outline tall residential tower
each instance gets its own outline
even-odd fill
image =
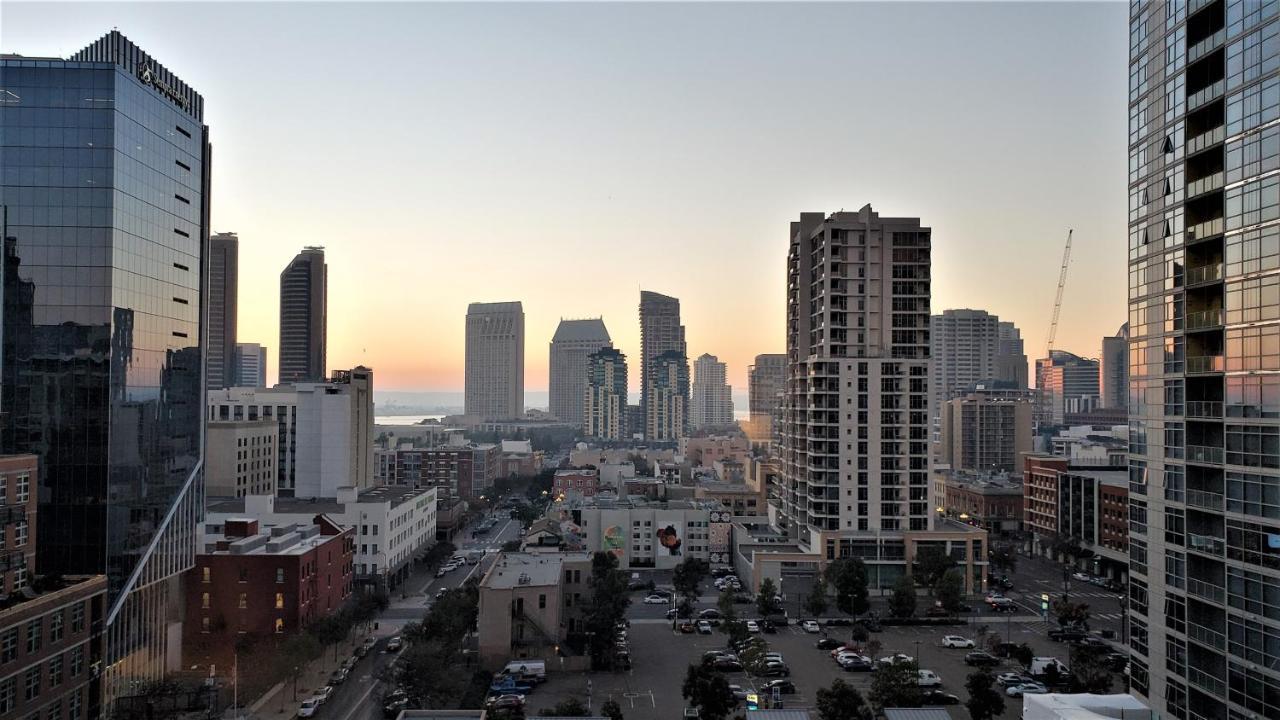
[[[326,378],[327,303],[327,269],[323,247],[305,247],[280,274],[280,310],[278,378],[280,383],[323,382]]]
[[[518,300],[514,302],[470,303],[466,317],[464,398],[465,414],[493,420],[515,419],[522,416],[524,409],[524,317],[522,305]]]
[[[583,393],[583,407],[581,411],[584,423],[583,434],[588,437],[606,440],[621,440],[628,437],[629,431],[626,415],[628,384],[626,356],[614,348],[603,348],[588,356],[586,371],[586,386]]]
[[[583,408],[583,396],[587,386],[588,356],[601,349],[612,347],[611,338],[601,318],[577,320],[561,320],[550,344],[549,353],[549,412],[563,421],[580,427],[584,425]]]
[[[747,425],[747,434],[755,442],[768,442],[772,439],[774,419],[778,417],[781,404],[781,395],[785,386],[787,359],[786,354],[760,354],[755,357],[755,361],[748,371],[749,419]]]
[[[669,393],[672,386],[672,370],[668,365],[674,360],[667,353],[675,352],[681,359],[677,361],[683,365],[683,371],[674,373],[684,378],[685,394],[681,403],[682,413],[687,410],[688,396],[688,368],[685,329],[681,323],[679,299],[649,291],[641,291],[639,310],[641,337],[641,413],[645,416],[644,431],[646,439],[659,439],[651,434],[660,426],[669,427],[668,406],[660,410],[649,402],[656,386],[660,381]],[[675,437],[682,437],[688,428],[680,427]],[[663,418],[656,417],[659,412],[664,414]],[[664,357],[661,366],[658,361],[660,357]]]
[[[704,354],[695,359],[689,410],[689,424],[691,429],[730,425],[734,424],[734,410],[731,387],[727,383],[727,366],[714,355]]]

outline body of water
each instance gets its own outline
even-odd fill
[[[419,424],[425,419],[440,420],[444,418],[445,414],[422,414],[418,415],[397,415],[375,416],[375,425],[408,425]]]

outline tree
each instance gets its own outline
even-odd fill
[[[753,676],[759,676],[763,671],[767,660],[765,656],[767,652],[767,645],[763,642],[752,642],[741,651],[739,655],[742,664],[745,671]]]
[[[695,557],[688,556],[674,568],[672,583],[676,591],[690,598],[696,598],[699,593],[699,586],[710,570],[709,564],[704,560]]]
[[[590,715],[590,711],[581,701],[576,698],[568,698],[559,702],[552,708],[545,708],[538,714],[542,716],[565,717],[586,717]]]
[[[1060,598],[1053,603],[1052,609],[1061,627],[1071,624],[1077,624],[1087,629],[1090,615],[1088,604],[1071,602],[1063,598]]]
[[[617,557],[611,553],[597,552],[593,555],[589,588],[591,592],[591,600],[585,620],[585,628],[589,638],[589,650],[594,668],[606,669],[612,664],[612,649],[616,625],[624,618],[626,610],[630,603],[626,574],[619,570]]]
[[[879,666],[873,677],[868,696],[877,711],[881,711],[885,708],[912,708],[921,706],[922,692],[919,686],[917,663],[896,659],[893,662]]]
[[[829,688],[821,688],[817,691],[816,700],[816,707],[820,720],[872,720],[872,714],[863,697],[859,691],[851,685],[840,679],[836,679]]]
[[[825,573],[818,573],[818,577],[814,578],[813,587],[809,592],[809,597],[805,598],[805,611],[816,618],[827,611],[827,577]]]
[[[934,547],[923,547],[918,552],[915,560],[913,574],[918,582],[923,586],[932,588],[946,571],[955,566],[954,560],[944,552],[942,548]]]
[[[892,617],[903,618],[912,617],[916,610],[917,599],[914,584],[910,576],[904,574],[895,582],[889,604],[889,610]]]
[[[777,588],[772,578],[765,578],[762,582],[757,597],[757,609],[762,616],[768,616],[779,611],[779,604],[777,594]]]
[[[1015,573],[1017,564],[1017,556],[1014,545],[1005,543],[994,546],[991,550],[989,556],[989,560],[991,567],[999,570],[1006,575]]]
[[[953,614],[959,611],[963,595],[964,581],[963,572],[957,568],[953,568],[943,573],[934,586],[934,597],[946,611]]]
[[[609,699],[602,704],[601,709],[601,715],[612,720],[624,720],[623,712],[620,706],[616,701]]]
[[[990,720],[1004,713],[1005,707],[1004,696],[994,688],[994,679],[989,669],[984,668],[969,675],[966,681],[966,689],[969,697],[965,704],[970,714],[971,720]]]
[[[323,651],[323,647],[317,639],[309,633],[301,632],[289,636],[281,645],[276,657],[279,670],[293,681],[294,689],[294,700],[296,701],[297,681],[305,671],[308,664],[320,656]]]
[[[1012,655],[1024,668],[1029,668],[1035,656],[1034,651],[1027,643],[1022,643],[1013,650]]]
[[[690,664],[682,688],[682,696],[698,709],[700,720],[723,720],[732,710],[734,702],[725,677],[720,673],[708,667]]]
[[[1070,651],[1070,663],[1072,692],[1098,694],[1108,694],[1111,689],[1112,674],[1106,665],[1103,648],[1094,646],[1073,645]]]
[[[828,568],[826,574],[835,591],[837,608],[846,614],[861,615],[869,609],[867,572],[865,565],[860,558],[842,558],[833,562]]]
[[[850,637],[852,642],[859,643],[863,643],[867,641],[870,636],[866,626],[860,623],[852,625]]]

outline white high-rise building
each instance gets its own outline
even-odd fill
[[[521,302],[471,303],[468,307],[466,322],[465,381],[465,414],[492,420],[506,420],[520,418],[524,412],[524,315]]]
[[[235,386],[242,387],[266,387],[267,371],[267,351],[265,347],[257,343],[237,343],[234,352]]]
[[[999,317],[983,310],[965,309],[949,309],[930,318],[931,357],[933,364],[931,384],[934,397],[931,410],[938,416],[942,403],[964,394],[975,383],[992,380],[1002,380],[1017,383],[1017,389],[1025,389],[1028,375],[1027,361],[1018,329],[1011,322],[1001,322]]]
[[[703,354],[696,359],[693,367],[694,375],[692,380],[689,419],[691,428],[696,429],[713,426],[731,425],[734,421],[734,410],[730,386],[726,383],[727,377],[726,364],[718,361],[718,357],[708,354]]]
[[[550,344],[549,353],[549,412],[562,421],[578,426],[584,426],[583,399],[587,386],[588,372],[588,357],[599,349],[612,347],[611,338],[601,318],[577,320],[561,320]]]

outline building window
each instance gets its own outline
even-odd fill
[[[23,547],[26,545],[28,537],[28,523],[24,520],[15,525],[15,547]]]
[[[247,609],[247,593],[240,593],[238,600],[238,609]]]
[[[211,582],[211,569],[207,566],[202,568],[202,582],[207,584]]]
[[[281,584],[285,582],[285,572],[283,568],[276,568],[276,583]]]
[[[243,583],[248,582],[249,578],[249,572],[247,567],[241,567],[239,570],[239,582]]]
[[[63,677],[63,656],[59,654],[50,659],[49,664],[49,684],[51,688],[56,687],[62,683]]]
[[[60,609],[50,615],[49,639],[52,644],[62,640],[64,632],[64,612]]]
[[[16,707],[16,676],[4,680],[0,680],[0,715],[12,712]]]
[[[14,627],[6,630],[0,636],[0,664],[11,662],[16,659],[18,643],[18,629]]]
[[[284,632],[284,623],[282,618],[276,618],[274,625],[274,630],[276,634],[280,634]]]
[[[71,694],[69,698],[69,707],[68,720],[81,720],[82,700],[81,693],[78,691]]]
[[[84,631],[85,627],[85,608],[83,602],[72,607],[71,616],[72,633],[80,633]]]
[[[283,593],[275,593],[275,609],[284,609],[284,597]]]
[[[24,698],[29,701],[39,697],[41,688],[41,667],[37,665],[28,669],[25,675],[24,689]]]
[[[27,646],[27,654],[33,654],[39,650],[41,646],[42,636],[42,618],[36,618],[28,622],[26,630]]]
[[[46,717],[46,720],[62,720],[62,704],[61,700],[56,700],[48,706]]]
[[[211,624],[210,622],[210,618],[206,617],[201,617],[201,630],[204,634],[210,632],[210,628]]]
[[[30,496],[29,491],[30,478],[28,474],[22,474],[17,477],[15,490],[16,494],[15,498],[16,502],[20,504],[28,501]]]
[[[210,609],[210,594],[206,592],[201,594],[201,609]]]
[[[72,677],[78,677],[81,673],[83,669],[84,657],[84,651],[83,646],[78,646],[72,649],[69,664],[69,675]]]

